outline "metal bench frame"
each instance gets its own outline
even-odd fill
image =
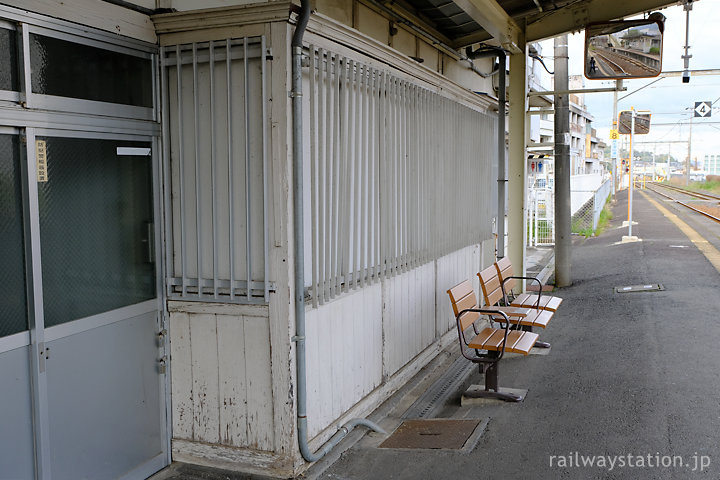
[[[517,402],[522,401],[523,397],[512,393],[504,392],[500,392],[498,384],[499,362],[503,357],[505,352],[510,322],[508,316],[500,310],[488,308],[471,308],[460,311],[456,316],[456,320],[461,352],[465,358],[474,363],[478,364],[480,373],[485,375],[484,387],[484,391],[465,393],[469,396],[479,398],[496,398],[506,401]],[[467,352],[469,343],[465,336],[465,332],[462,327],[461,317],[466,313],[475,312],[486,315],[496,317],[497,322],[504,324],[504,336],[501,350],[488,350],[481,354],[482,350],[474,349],[476,355],[470,356]],[[476,336],[479,335],[475,322],[473,322],[472,327]],[[496,314],[502,315],[504,322],[497,320]]]

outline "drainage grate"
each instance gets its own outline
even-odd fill
[[[469,362],[464,357],[460,356],[456,360],[441,377],[432,384],[403,414],[401,418],[432,418],[444,407],[446,402],[449,397],[460,390],[464,382],[476,367],[475,364]]]
[[[394,433],[381,444],[380,448],[430,449],[462,449],[482,420],[425,419],[421,420],[405,420]]]
[[[644,284],[642,285],[636,285],[620,287],[615,287],[615,293],[625,293],[640,292],[657,291],[661,291],[666,290],[662,284]]]

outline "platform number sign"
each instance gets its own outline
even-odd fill
[[[711,117],[712,106],[712,102],[708,101],[704,101],[702,102],[695,102],[694,117],[701,117],[706,118]]]

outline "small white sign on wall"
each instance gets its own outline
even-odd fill
[[[43,183],[48,181],[47,158],[46,141],[42,140],[36,140],[35,144],[36,164],[37,178],[37,182],[41,182]]]

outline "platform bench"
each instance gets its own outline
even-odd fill
[[[485,383],[484,390],[473,392],[473,397],[490,398],[495,398],[507,401],[517,402],[523,400],[522,396],[507,392],[500,392],[498,385],[498,364],[506,352],[527,355],[536,343],[538,335],[532,332],[517,330],[510,330],[510,317],[502,310],[510,310],[496,307],[480,307],[477,302],[473,285],[466,280],[447,290],[456,319],[461,354],[470,361],[479,365],[480,372],[485,374]],[[486,327],[479,331],[476,322],[484,315],[489,316],[493,321],[499,323],[502,327]],[[516,312],[516,318],[521,318],[524,312]],[[468,352],[474,350],[474,355]]]
[[[523,305],[521,306],[512,304],[503,290],[501,280],[496,265],[492,265],[478,273],[478,275],[485,305],[493,307],[503,304],[520,310],[516,311],[510,310],[506,312],[510,317],[511,322],[526,327],[537,327],[546,328],[555,313],[553,311],[541,309],[532,304],[530,307]],[[523,311],[524,315],[519,314]]]
[[[543,285],[537,277],[521,276],[514,276],[512,266],[509,257],[504,257],[494,264],[502,288],[506,297],[509,301],[508,305],[523,307],[533,307],[548,311],[555,312],[562,302],[562,298],[545,294],[546,295],[542,295]],[[521,279],[530,280],[538,284],[537,298],[533,293],[522,293],[515,296],[513,289],[517,283],[516,280],[523,280]]]

